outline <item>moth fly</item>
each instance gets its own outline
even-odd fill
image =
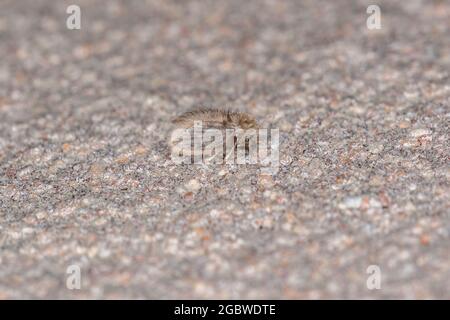
[[[255,119],[250,115],[246,113],[219,109],[199,109],[197,110],[187,112],[175,118],[172,122],[180,127],[187,128],[193,127],[195,121],[202,121],[205,128],[230,129],[257,129],[258,125]]]
[[[233,153],[234,155],[234,149],[237,148],[238,136],[245,133],[260,128],[254,117],[246,113],[220,109],[199,109],[187,112],[175,118],[171,121],[179,128],[181,128],[192,131],[196,124],[201,123],[202,129],[198,134],[203,135],[205,130],[214,129],[221,131],[226,139],[221,142],[214,141],[219,149],[222,149],[222,143],[224,151],[218,153],[225,157]],[[192,141],[188,140],[187,143],[187,147],[191,146],[194,151],[202,151],[205,146],[203,145],[194,146],[195,136]],[[244,137],[244,141],[242,147],[248,152],[248,139]],[[232,149],[226,150],[226,145],[232,146]],[[231,137],[229,134],[230,129],[232,133]],[[173,147],[173,140],[170,146]]]

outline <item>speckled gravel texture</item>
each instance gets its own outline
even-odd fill
[[[305,299],[450,298],[450,1],[276,1],[164,1],[60,1],[4,0],[0,2],[0,299],[33,298],[81,299],[163,298],[266,298]],[[280,129],[280,167],[277,175],[263,175],[258,165],[224,166],[173,165],[167,142],[173,116],[200,106],[230,108],[250,113],[266,126]],[[82,8],[81,30],[66,29],[66,7],[74,2]],[[382,30],[366,29],[367,6],[375,2],[381,6]],[[66,267],[75,264],[81,267],[81,290],[66,289]],[[368,290],[366,268],[372,264],[381,267],[381,290]]]

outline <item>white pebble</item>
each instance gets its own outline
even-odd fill
[[[418,129],[411,131],[410,135],[413,137],[417,138],[418,137],[429,135],[431,134],[431,130],[425,129]]]
[[[192,179],[187,183],[186,182],[185,187],[188,191],[195,192],[196,192],[201,189],[201,185],[196,179]]]
[[[356,196],[354,197],[349,197],[345,198],[343,202],[339,204],[339,208],[344,209],[352,209],[359,208],[361,205],[362,201],[362,197]]]

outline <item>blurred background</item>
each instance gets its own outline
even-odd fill
[[[102,1],[0,0],[0,299],[34,298],[97,299],[132,298],[258,299],[379,298],[450,298],[449,142],[450,88],[450,2],[446,1],[267,0],[251,1]],[[280,170],[276,176],[263,175],[257,166],[180,167],[170,162],[167,139],[174,115],[199,107],[226,107],[250,113],[265,125],[280,129]],[[81,29],[68,30],[66,7],[74,4],[81,8]],[[381,29],[369,30],[367,6],[377,4],[381,10]],[[376,265],[381,273],[380,290],[368,286],[368,266]],[[76,265],[80,271],[80,288],[70,289],[68,267]]]

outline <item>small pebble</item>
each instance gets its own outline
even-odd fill
[[[412,131],[411,131],[410,135],[416,138],[424,136],[432,134],[431,133],[431,131],[427,129],[417,129]]]
[[[190,191],[192,192],[196,192],[200,190],[202,187],[198,180],[194,179],[191,179],[190,181],[185,184],[185,188]]]

